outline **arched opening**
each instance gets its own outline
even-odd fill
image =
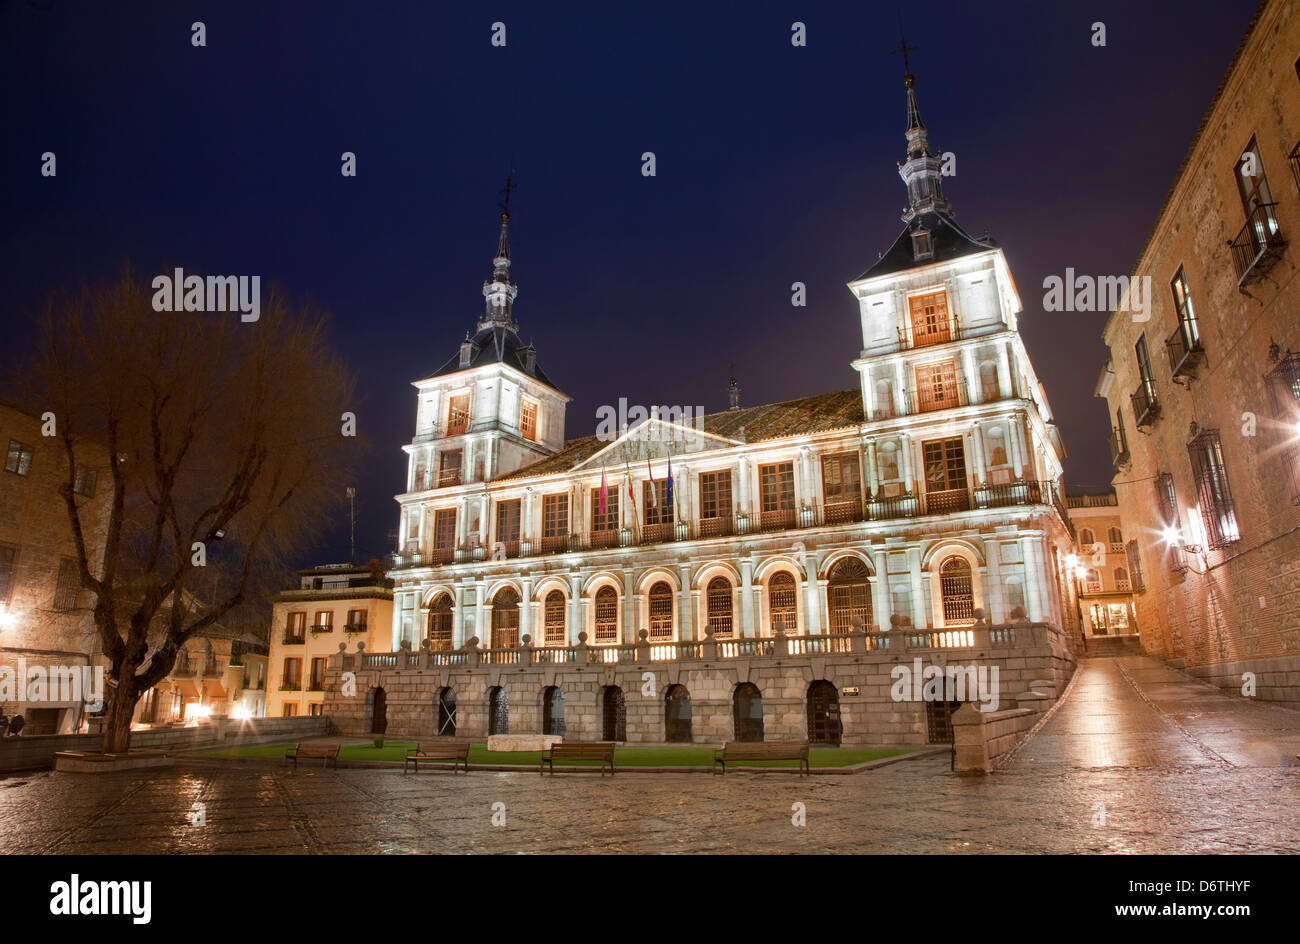
[[[558,589],[550,592],[546,597],[544,603],[544,625],[543,638],[545,646],[565,646],[567,641],[566,614],[566,600],[564,594]]]
[[[371,719],[370,732],[376,734],[385,734],[387,725],[386,696],[385,688],[377,687],[372,691]]]
[[[688,742],[692,741],[691,722],[691,709],[689,693],[685,687],[679,684],[673,684],[665,692],[665,741],[670,742]]]
[[[504,734],[509,734],[509,716],[508,697],[506,692],[501,686],[496,686],[489,690],[489,735]]]
[[[762,698],[759,690],[753,683],[743,683],[738,685],[733,694],[733,713],[735,740],[745,742],[760,742],[764,740],[764,728]]]
[[[1086,547],[1095,543],[1094,533],[1091,529],[1085,528],[1079,531],[1079,543],[1081,547]]]
[[[669,640],[673,638],[673,592],[668,582],[660,581],[653,585],[649,594],[649,640]]]
[[[946,559],[940,567],[940,586],[944,625],[957,625],[974,622],[974,605],[972,571],[969,563],[963,557],[953,556]]]
[[[1108,540],[1111,545],[1116,546],[1123,546],[1123,536],[1121,530],[1115,527],[1110,527],[1108,530]]]
[[[437,651],[447,651],[453,649],[453,602],[449,594],[441,593],[430,606],[428,617],[428,637],[430,650]]]
[[[732,585],[725,577],[714,577],[707,586],[706,597],[707,629],[711,630],[713,638],[731,638],[733,629],[732,596]]]
[[[606,741],[626,741],[626,715],[624,694],[621,688],[617,686],[608,686],[603,689],[602,700],[602,739]]]
[[[813,682],[809,688],[807,698],[808,740],[812,743],[837,746],[841,743],[842,729],[837,688],[829,681],[819,680]]]
[[[498,592],[493,599],[492,610],[492,628],[491,649],[512,648],[519,646],[519,637],[520,599],[518,594],[512,587],[505,587]]]
[[[868,570],[863,562],[855,557],[846,557],[835,564],[829,573],[827,589],[829,608],[829,624],[831,633],[847,633],[851,631],[869,629],[872,624],[872,605]]]
[[[612,586],[604,585],[597,593],[595,599],[595,643],[600,644],[609,644],[618,642],[618,595]]]
[[[543,725],[542,734],[547,735],[565,736],[564,699],[561,689],[557,686],[548,686],[543,693]]]
[[[1096,568],[1088,568],[1085,573],[1084,584],[1085,592],[1094,593],[1102,591],[1100,573]]]
[[[774,634],[778,631],[788,634],[797,634],[797,605],[796,584],[793,575],[786,571],[782,571],[773,575],[768,582],[768,593],[771,633]]]
[[[436,698],[436,718],[435,733],[439,736],[456,736],[456,704],[454,691],[450,686],[439,688]]]

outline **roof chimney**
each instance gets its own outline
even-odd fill
[[[735,411],[740,409],[740,390],[736,379],[733,375],[729,382],[729,409]]]
[[[460,352],[459,367],[464,368],[469,367],[473,353],[473,346],[468,331],[465,338],[460,347]]]

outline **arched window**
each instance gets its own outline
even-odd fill
[[[793,634],[797,632],[797,604],[795,578],[788,572],[782,571],[773,575],[768,584],[768,591],[771,631],[774,635],[778,630],[786,634]]]
[[[829,573],[827,592],[830,612],[829,624],[831,633],[845,633],[870,628],[872,621],[872,613],[869,574],[864,563],[856,557],[847,557],[836,563]]]
[[[513,588],[505,587],[494,596],[492,607],[492,631],[491,648],[511,648],[519,646],[519,596]]]
[[[509,734],[509,712],[507,692],[501,686],[495,686],[489,690],[489,735]]]
[[[605,585],[597,593],[595,599],[595,643],[614,643],[618,641],[618,596],[613,587]]]
[[[682,684],[674,684],[665,689],[665,742],[690,742],[692,738],[692,716],[689,692]]]
[[[1085,528],[1079,531],[1079,543],[1081,547],[1086,547],[1095,543],[1094,535],[1091,529]]]
[[[940,581],[943,615],[945,625],[955,625],[973,622],[974,600],[973,596],[972,573],[970,565],[964,558],[957,556],[946,558],[940,568]]]
[[[1088,568],[1085,575],[1085,591],[1090,593],[1101,592],[1101,581],[1099,571],[1095,568]]]
[[[430,606],[428,617],[428,630],[429,648],[434,651],[444,651],[453,649],[453,603],[449,594],[441,593]]]
[[[1121,530],[1115,527],[1111,527],[1108,531],[1108,540],[1111,545],[1118,545],[1122,550],[1123,538]]]
[[[1127,569],[1123,567],[1118,567],[1114,569],[1113,574],[1117,590],[1126,591],[1130,589],[1129,577]]]
[[[730,638],[732,634],[732,585],[725,577],[716,577],[708,583],[706,592],[707,612],[707,627],[715,638]]]
[[[564,700],[562,690],[556,686],[548,686],[543,693],[543,734],[565,737]]]
[[[649,640],[667,640],[673,638],[673,594],[669,583],[661,581],[653,585],[649,594]]]
[[[760,691],[754,684],[746,682],[738,685],[733,695],[733,715],[735,740],[745,742],[760,742],[764,740],[764,725],[762,700]]]
[[[546,597],[544,603],[544,646],[562,646],[566,644],[566,602],[564,594],[559,590],[553,590]]]

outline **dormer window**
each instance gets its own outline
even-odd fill
[[[933,252],[931,236],[928,230],[923,228],[912,231],[911,235],[913,244],[914,258],[917,260],[927,259],[933,256]]]

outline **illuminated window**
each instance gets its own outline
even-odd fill
[[[920,347],[944,342],[951,339],[946,292],[940,291],[933,293],[909,297],[908,302],[912,326],[913,346]],[[926,243],[930,242],[927,234]]]
[[[797,604],[795,579],[789,572],[781,571],[774,575],[768,583],[769,607],[772,633],[779,631],[789,634],[797,633]]]
[[[297,611],[288,613],[286,629],[286,638],[293,639],[302,640],[305,634],[306,620],[306,611]]]
[[[945,560],[940,567],[940,581],[943,616],[945,625],[950,625],[974,622],[974,606],[972,573],[970,565],[964,558],[953,556]]]
[[[723,577],[715,577],[709,583],[706,592],[707,616],[707,625],[715,638],[730,638],[732,634],[732,584]]]
[[[600,489],[591,489],[591,504],[592,532],[615,532],[619,527],[619,492],[617,484],[611,487],[607,485],[604,513],[600,509]]]
[[[618,641],[618,599],[616,591],[611,587],[606,585],[597,592],[595,602],[595,642],[600,643],[612,643]]]
[[[428,619],[428,635],[431,651],[445,651],[453,649],[453,602],[449,594],[441,593],[430,607]]]
[[[15,441],[10,440],[5,470],[23,476],[29,475],[33,452],[33,447]]]
[[[493,599],[491,623],[491,648],[497,649],[518,647],[519,641],[520,597],[513,588],[507,587],[500,590]]]
[[[765,529],[792,527],[794,523],[795,505],[793,478],[793,462],[786,462],[759,466],[760,502],[761,515],[760,526]]]
[[[830,612],[829,617],[830,631],[836,633],[845,633],[870,629],[872,622],[872,606],[869,573],[864,563],[856,557],[849,557],[837,562],[828,574],[827,593]]]
[[[536,439],[537,417],[537,404],[531,400],[523,399],[521,409],[521,434],[523,438],[532,441]]]
[[[566,602],[564,594],[558,590],[553,590],[547,595],[544,605],[544,645],[549,646],[563,646],[566,642]]]
[[[732,511],[731,473],[729,469],[716,472],[702,473],[699,477],[701,504],[701,519],[715,519],[729,517]]]
[[[654,640],[665,640],[673,638],[673,591],[668,583],[661,581],[653,585],[649,594],[649,639]]]
[[[565,494],[544,495],[542,500],[543,550],[556,550],[567,546],[569,531],[568,514],[569,496]]]
[[[1218,431],[1209,429],[1199,435],[1187,445],[1198,489],[1207,538],[1207,546],[1212,549],[1220,549],[1238,540],[1240,536]]]
[[[938,363],[916,367],[916,374],[919,412],[926,412],[960,405],[961,399],[955,368],[955,361],[951,359]]]
[[[446,435],[457,435],[466,432],[469,420],[469,393],[451,397],[449,405],[448,419]]]

